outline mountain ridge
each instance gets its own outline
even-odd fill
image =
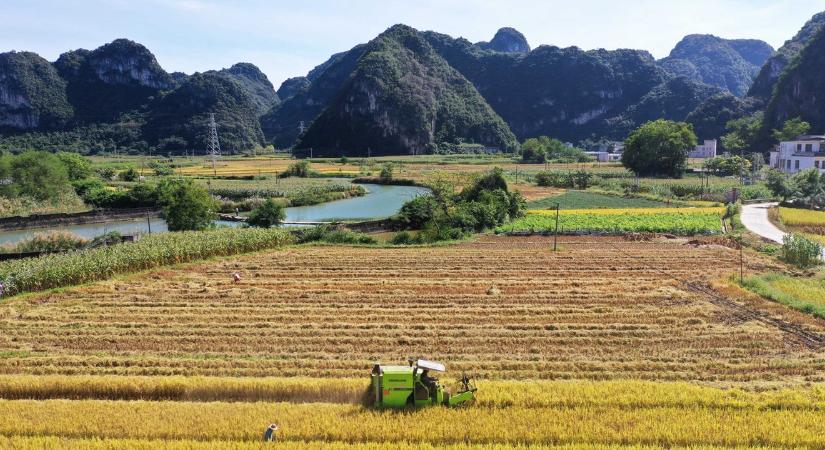
[[[232,152],[270,143],[280,147],[316,148],[339,154],[370,151],[374,154],[450,151],[459,143],[475,143],[507,150],[515,148],[519,140],[546,134],[570,142],[599,138],[623,139],[629,131],[647,121],[662,118],[693,123],[703,138],[715,138],[725,131],[723,122],[754,111],[759,105],[757,98],[740,98],[756,73],[755,64],[766,59],[763,73],[777,55],[789,52],[783,47],[771,56],[771,47],[754,39],[725,39],[710,35],[687,35],[666,58],[657,61],[647,50],[592,50],[544,45],[532,49],[524,36],[514,28],[500,28],[489,42],[474,42],[432,31],[420,31],[399,23],[368,42],[331,56],[304,75],[285,79],[277,90],[259,68],[248,62],[192,75],[166,72],[146,46],[121,38],[92,50],[69,50],[51,64],[34,54],[25,54],[33,69],[22,70],[0,65],[0,126],[3,134],[67,130],[77,135],[76,127],[99,127],[91,133],[139,150],[175,151],[203,148],[205,123],[210,109],[215,109],[223,147]],[[811,39],[825,13],[815,16],[785,47],[798,47],[800,39]],[[21,93],[28,92],[29,103],[19,110]],[[18,78],[28,80],[26,91],[14,84]],[[776,111],[791,110],[783,102]]]

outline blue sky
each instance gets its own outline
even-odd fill
[[[759,38],[777,47],[794,35],[811,16],[825,8],[823,0],[549,0],[545,1],[493,0],[392,0],[240,1],[216,0],[0,0],[0,51],[30,50],[54,61],[63,51],[79,48],[94,48],[119,37],[129,38],[148,46],[166,70],[192,72],[227,67],[239,61],[253,62],[264,71],[276,87],[287,77],[302,75],[332,54],[369,40],[393,24],[404,23],[423,30],[433,30],[474,41],[489,40],[500,26],[519,28],[533,47],[543,44],[592,48],[636,48],[648,50],[658,58],[664,57],[685,34],[710,33],[729,38]]]

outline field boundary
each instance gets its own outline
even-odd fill
[[[825,348],[825,335],[818,333],[812,332],[796,324],[776,318],[762,311],[749,308],[726,297],[705,285],[692,281],[677,279],[682,285],[692,291],[709,297],[712,303],[718,306],[726,308],[737,314],[743,320],[754,320],[776,328],[795,337],[808,348],[812,350],[820,350]],[[634,255],[625,252],[609,241],[608,244],[618,252],[635,259],[648,268],[670,278],[674,278],[671,274],[650,265]]]

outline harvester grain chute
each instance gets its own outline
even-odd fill
[[[446,372],[445,366],[439,363],[420,359],[416,361],[410,360],[408,366],[396,365],[386,365],[376,364],[373,368],[371,376],[371,383],[368,394],[368,402],[371,406],[393,408],[419,407],[433,405],[440,405],[456,407],[471,403],[475,398],[476,387],[468,376],[463,375],[458,384],[457,388],[452,391],[440,384],[438,378],[432,376],[430,372]]]

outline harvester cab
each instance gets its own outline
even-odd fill
[[[416,361],[409,359],[409,365],[405,366],[383,365],[377,364],[373,367],[369,395],[369,403],[377,407],[401,408],[434,405],[459,406],[467,404],[475,399],[476,388],[469,377],[463,375],[456,389],[452,392],[440,384],[438,379],[434,374],[445,372],[447,368],[439,363],[420,359]]]

